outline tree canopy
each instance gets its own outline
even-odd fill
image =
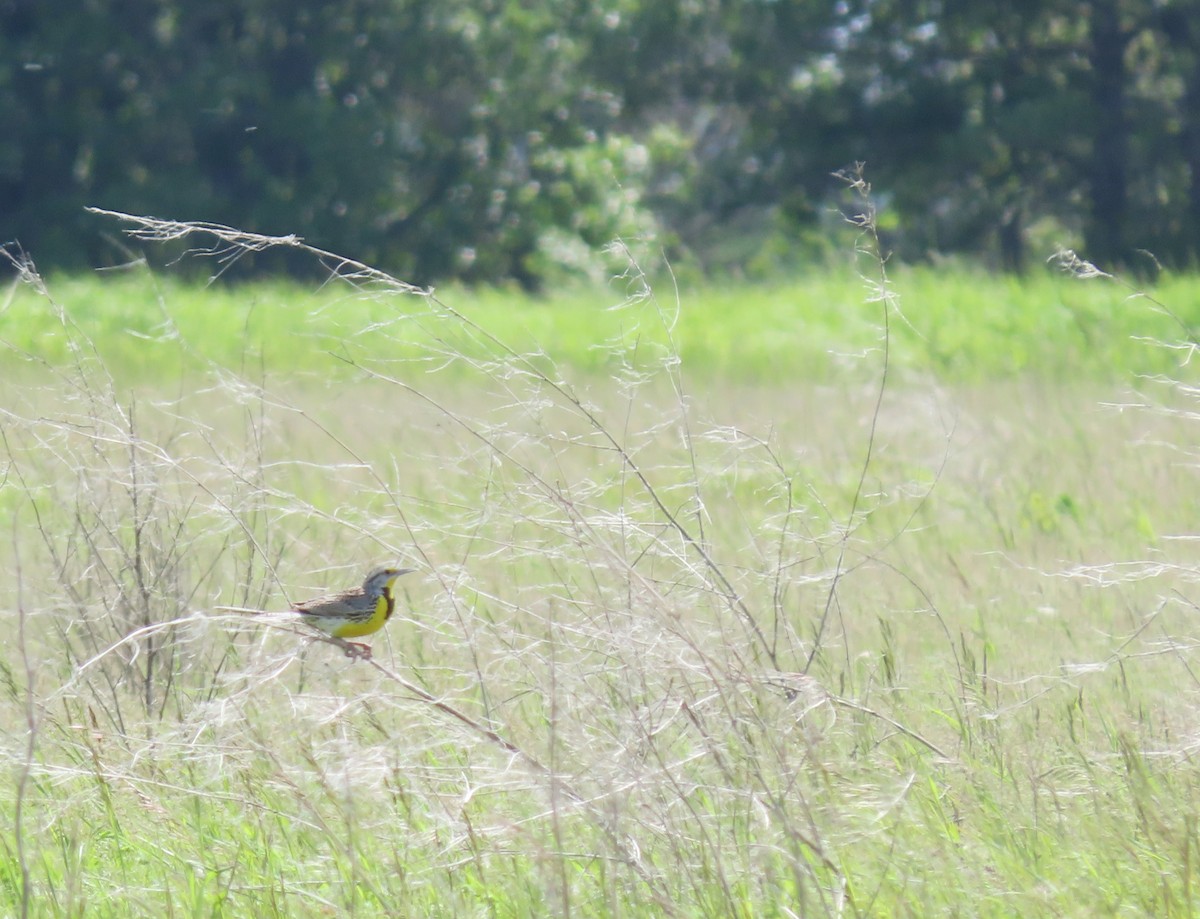
[[[957,4],[926,0],[520,0],[212,0],[81,0],[69,9],[28,0],[0,0],[0,242],[17,240],[44,266],[101,265],[122,258],[111,230],[83,211],[86,204],[171,218],[218,222],[264,233],[297,233],[316,245],[370,261],[412,281],[514,279],[527,286],[577,265],[615,236],[652,235],[671,253],[707,268],[744,270],[771,253],[782,263],[820,245],[838,185],[830,173],[862,160],[889,216],[889,241],[905,257],[963,253],[1018,270],[1042,237],[1079,244],[1092,260],[1119,264],[1145,248],[1168,264],[1194,260],[1200,222],[1200,33],[1198,0],[1018,0]]]

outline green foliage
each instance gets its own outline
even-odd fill
[[[139,256],[82,209],[87,205],[170,218],[217,222],[260,233],[298,234],[317,246],[381,265],[413,283],[513,280],[527,289],[598,270],[590,253],[617,236],[651,235],[676,263],[717,275],[785,271],[828,250],[831,215],[842,201],[834,171],[864,160],[883,206],[887,244],[909,259],[952,253],[983,254],[990,265],[1023,270],[1045,254],[1037,247],[1051,227],[1059,245],[1080,238],[1092,260],[1152,268],[1135,250],[1152,250],[1165,264],[1187,265],[1196,257],[1198,214],[1200,60],[1187,11],[1147,0],[956,5],[891,0],[839,4],[622,0],[614,3],[343,0],[333,3],[239,0],[222,4],[89,0],[65,17],[48,4],[0,4],[0,100],[0,242],[19,241],[44,268],[112,265]],[[309,272],[311,262],[278,253],[244,257],[225,269],[234,273]]]
[[[246,0],[219,8],[186,4],[138,4],[117,17],[110,3],[89,3],[67,18],[37,6],[8,11],[0,43],[5,59],[23,63],[0,87],[0,113],[9,127],[0,154],[0,201],[4,239],[16,237],[47,266],[123,259],[123,252],[96,249],[96,226],[81,213],[84,204],[231,224],[250,231],[301,234],[317,245],[381,264],[418,283],[457,274],[479,280],[513,277],[532,287],[540,278],[543,235],[558,233],[592,246],[650,225],[645,215],[629,216],[638,199],[625,156],[605,138],[618,102],[573,77],[586,37],[565,34],[559,17],[518,4],[348,2],[318,5]],[[252,267],[298,269],[297,263],[259,257]]]
[[[627,361],[643,368],[658,366],[674,341],[690,374],[734,382],[823,380],[838,374],[871,374],[877,365],[869,356],[878,348],[881,306],[862,302],[863,282],[824,271],[789,281],[741,285],[682,280],[678,291],[646,303],[616,306],[621,287],[572,283],[536,298],[513,288],[443,288],[438,297],[459,304],[472,321],[525,353],[549,352],[577,370],[608,374]],[[198,370],[209,360],[240,372],[305,376],[319,364],[321,377],[353,375],[351,367],[326,360],[370,340],[381,329],[404,330],[388,347],[396,366],[453,377],[470,371],[467,363],[437,357],[451,346],[460,357],[485,358],[490,345],[470,338],[445,339],[437,307],[417,295],[384,300],[335,285],[314,289],[283,282],[204,286],[132,274],[123,276],[64,276],[54,280],[56,295],[79,330],[97,343],[105,360],[131,381]],[[1047,380],[1100,379],[1173,370],[1181,354],[1146,342],[1169,341],[1181,331],[1175,319],[1109,285],[1080,283],[1048,271],[1040,277],[994,277],[973,269],[897,269],[893,277],[900,312],[893,318],[891,356],[894,369],[957,384],[1029,376]],[[54,364],[68,359],[70,337],[55,309],[26,289],[16,289],[5,311],[11,348],[2,360],[13,372],[32,358]],[[1152,293],[1180,308],[1179,318],[1190,327],[1200,327],[1196,276],[1167,277]],[[673,329],[669,338],[657,317],[661,308]]]

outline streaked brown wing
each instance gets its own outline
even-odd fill
[[[366,604],[364,595],[360,589],[356,592],[348,592],[320,597],[294,604],[293,610],[304,615],[319,617],[337,617],[344,616],[349,619],[368,618],[373,610],[374,604]]]
[[[324,621],[335,620],[346,623],[362,622],[371,619],[374,613],[374,609],[363,609],[345,605],[338,608],[325,608],[318,610],[298,610],[303,619],[326,620]]]

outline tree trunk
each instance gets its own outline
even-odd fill
[[[1091,200],[1090,218],[1085,230],[1086,258],[1104,267],[1117,264],[1127,256],[1124,237],[1124,225],[1127,217],[1128,121],[1125,110],[1124,86],[1126,82],[1125,51],[1129,36],[1121,29],[1117,0],[1094,0],[1091,5],[1090,54],[1093,106],[1095,115],[1090,172]]]
[[[1195,259],[1200,250],[1200,53],[1189,48],[1188,53],[1190,57],[1184,77],[1185,90],[1182,101],[1182,154],[1189,173],[1188,202],[1188,216],[1187,225],[1190,231],[1190,236],[1182,253],[1186,258]]]
[[[1011,205],[1003,211],[998,227],[998,244],[1002,269],[1010,273],[1023,273],[1025,265],[1025,243],[1023,233],[1023,218],[1022,208],[1018,205]]]

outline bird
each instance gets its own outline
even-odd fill
[[[243,614],[276,616],[289,614],[305,624],[325,633],[346,649],[346,656],[370,660],[372,656],[370,645],[347,640],[372,634],[380,630],[394,612],[396,602],[391,587],[398,578],[417,569],[380,566],[371,570],[366,576],[361,586],[295,603],[286,613],[268,613],[262,610],[238,607],[218,606],[216,610]]]
[[[361,587],[356,587],[292,604],[291,612],[299,614],[301,621],[346,643],[348,655],[371,659],[370,645],[347,640],[372,634],[380,630],[395,611],[395,602],[392,587],[396,579],[416,569],[381,566],[373,569],[367,574]]]

